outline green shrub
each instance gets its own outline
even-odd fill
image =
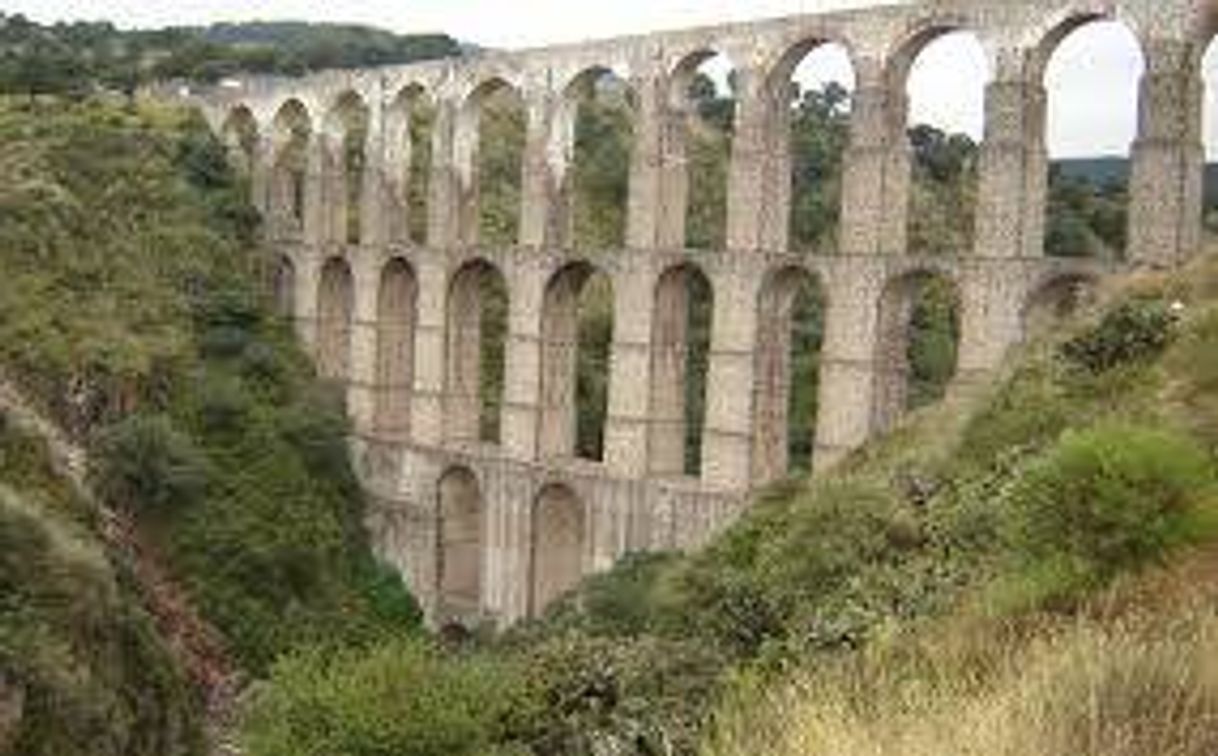
[[[187,436],[177,430],[165,415],[135,415],[104,430],[99,436],[92,458],[93,468],[91,472],[97,491],[110,502],[150,512],[163,512],[173,508],[187,507],[200,500],[205,491],[208,475],[206,459]]]
[[[243,726],[245,752],[253,756],[418,756],[486,754],[500,734],[499,723],[514,699],[510,670],[480,657],[450,659],[422,641],[395,641],[367,651],[348,650],[332,654],[317,649],[294,653],[275,664],[270,682],[256,691]]]
[[[1215,481],[1211,460],[1191,439],[1168,431],[1117,423],[1106,423],[1085,431],[1067,431],[1057,445],[1029,467],[1015,483],[1009,495],[1012,541],[1018,553],[1041,571],[1074,573],[1083,580],[1106,580],[1118,572],[1163,559],[1174,548],[1195,538],[1212,523]]]
[[[725,661],[711,646],[698,642],[673,641],[646,635],[599,639],[576,631],[557,635],[525,650],[516,660],[522,675],[520,695],[507,727],[505,742],[522,745],[537,756],[592,756],[596,754],[695,754],[698,733],[707,718]]]
[[[1177,319],[1167,304],[1158,300],[1130,300],[1122,303],[1105,315],[1097,326],[1063,344],[1060,352],[1068,362],[1094,374],[1102,373],[1124,364],[1149,361],[1161,355],[1173,340]]]

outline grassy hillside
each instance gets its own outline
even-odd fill
[[[191,113],[159,108],[122,109],[100,104],[0,103],[0,369],[41,411],[92,453],[91,481],[100,498],[138,523],[139,552],[162,564],[203,616],[220,630],[235,665],[255,677],[280,653],[313,642],[352,644],[417,628],[417,612],[398,579],[374,563],[361,526],[361,496],[346,457],[346,425],[336,393],[316,381],[288,326],[273,316],[262,286],[264,257],[253,237],[257,222],[207,127]],[[65,524],[54,482],[29,479],[6,456],[0,470],[5,515],[2,579],[6,586],[0,606],[0,688],[14,679],[34,712],[20,753],[184,753],[152,738],[167,727],[184,732],[189,718],[174,666],[163,661],[131,591],[121,589],[127,570],[100,547],[87,513]],[[117,744],[109,751],[81,745],[103,735]]]
[[[385,646],[365,655],[297,655],[277,666],[272,685],[256,701],[245,730],[252,754],[357,753],[377,742],[391,753],[420,753],[408,745],[443,728],[449,753],[994,754],[1159,756],[1212,754],[1218,733],[1218,668],[1212,664],[1218,522],[1218,256],[1210,256],[1180,274],[1125,282],[1098,308],[1029,350],[989,394],[929,408],[822,480],[790,482],[771,491],[734,527],[696,554],[629,558],[612,573],[593,578],[541,622],[460,654]],[[492,686],[466,688],[452,715],[398,727],[400,707],[445,697],[415,665],[388,680],[370,660],[406,655],[461,675],[471,665],[496,679]],[[293,726],[312,718],[326,727]]]
[[[202,753],[199,693],[193,689],[147,615],[125,565],[116,561],[98,537],[95,515],[52,468],[42,441],[19,429],[7,414],[0,414],[0,752],[41,756],[175,756]]]

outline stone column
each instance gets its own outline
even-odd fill
[[[757,301],[758,277],[747,269],[755,266],[743,266],[720,276],[715,281],[714,309],[706,393],[706,416],[702,452],[702,478],[709,486],[736,491],[747,490],[751,481],[754,370],[757,329]]]
[[[974,251],[977,257],[993,258],[1038,257],[1043,255],[1048,173],[1048,157],[1045,142],[1046,114],[1046,93],[1041,80],[1029,80],[1022,67],[1008,72],[1000,64],[1000,77],[987,86],[985,137],[980,149]],[[1009,58],[1018,59],[1022,57],[1010,52]]]
[[[459,225],[460,182],[456,161],[456,134],[458,105],[449,99],[442,99],[437,103],[432,139],[431,173],[429,183],[428,218],[428,245],[433,249],[448,249],[457,245],[459,237]]]
[[[520,234],[520,246],[541,249],[570,244],[571,221],[570,192],[565,180],[574,138],[575,115],[573,103],[554,103],[548,92],[536,92],[527,94],[525,108],[527,120],[525,145],[522,160],[522,180]]]
[[[531,460],[537,457],[538,438],[541,355],[541,317],[544,283],[542,267],[531,260],[517,263],[510,271],[505,271],[510,299],[505,364],[504,391],[501,419],[501,441],[505,453],[516,460]]]
[[[303,238],[306,245],[315,250],[322,248],[327,244],[326,176],[324,150],[321,137],[315,135],[305,148],[306,156],[306,163],[304,180],[303,225]]]
[[[651,344],[655,278],[650,266],[638,265],[624,269],[613,278],[614,324],[610,363],[609,402],[605,428],[605,464],[611,474],[622,478],[641,479],[648,474],[648,443],[651,373]]]
[[[576,441],[577,398],[576,393],[580,293],[586,278],[574,271],[568,270],[557,277],[548,285],[543,295],[541,312],[540,389],[538,452],[541,459],[574,457]]]
[[[378,293],[380,280],[380,267],[375,256],[362,254],[350,261],[354,290],[347,399],[348,412],[357,433],[370,433],[374,428],[374,418],[377,382],[376,377]]]
[[[321,255],[317,254],[313,248],[305,248],[300,255],[294,256],[295,270],[294,286],[295,324],[298,336],[306,354],[315,355],[317,343],[318,300],[321,266]]]
[[[849,255],[903,254],[907,251],[910,149],[906,132],[907,103],[905,94],[889,84],[880,64],[874,61],[861,61],[858,69],[859,81],[853,97],[850,139],[843,156],[842,194],[840,215],[839,244],[842,253]]]
[[[381,152],[382,156],[379,162],[384,222],[384,242],[409,243],[409,218],[410,210],[408,198],[413,146],[410,137],[411,121],[413,114],[408,104],[398,101],[392,107],[383,109],[384,128]]]
[[[651,323],[649,373],[650,377],[649,406],[647,412],[649,427],[647,454],[649,468],[652,473],[662,476],[684,476],[686,469],[686,387],[688,379],[689,270],[674,271],[673,277],[664,277],[650,287],[654,294]]]
[[[446,358],[446,304],[449,281],[443,257],[436,254],[420,255],[415,264],[417,280],[416,320],[413,394],[411,398],[411,438],[418,444],[435,448],[442,446],[444,438],[444,402]]]
[[[323,199],[322,215],[323,219],[323,238],[327,244],[345,245],[347,241],[348,194],[346,173],[345,138],[342,128],[332,132],[326,131],[319,135],[318,140],[321,156],[321,192]]]
[[[959,283],[961,327],[956,372],[951,388],[953,392],[972,390],[989,384],[1011,348],[1020,342],[1023,336],[1022,312],[1026,296],[1024,278],[1018,266],[996,262],[987,263],[970,267]]]
[[[788,243],[790,190],[789,121],[784,92],[772,92],[762,71],[741,68],[737,72],[738,99],[729,171],[727,245],[729,249],[754,251],[761,250],[776,252],[786,251]]]
[[[879,334],[878,315],[882,284],[880,272],[866,261],[844,261],[828,279],[824,339],[820,356],[819,409],[813,465],[816,471],[827,469],[871,437],[876,376],[876,358]]]
[[[383,101],[378,92],[368,104],[368,126],[364,148],[365,164],[360,192],[359,244],[367,246],[385,245],[391,239],[388,210],[391,206],[387,198],[386,125],[386,114]]]
[[[260,135],[255,141],[254,150],[250,166],[250,195],[251,203],[260,214],[268,228],[272,222],[271,177],[273,172],[275,153],[273,140]]]
[[[684,248],[688,190],[688,174],[685,145],[688,115],[673,104],[670,91],[671,83],[662,71],[653,71],[632,80],[632,86],[638,99],[631,157],[628,206],[627,246],[634,249],[660,249],[675,250]]]
[[[1176,265],[1200,249],[1204,150],[1201,135],[1204,86],[1198,66],[1198,56],[1191,43],[1183,40],[1150,39],[1143,43],[1148,67],[1141,84],[1139,133],[1132,152],[1127,259],[1137,264],[1163,266]]]

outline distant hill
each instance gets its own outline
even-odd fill
[[[41,25],[20,15],[0,15],[0,93],[33,95],[44,94],[82,94],[99,88],[131,92],[148,81],[170,79],[210,82],[241,73],[301,75],[317,70],[403,63],[461,55],[464,47],[456,40],[444,34],[403,35],[367,26],[284,22],[261,22],[134,31],[121,30],[106,22]]]
[[[1129,159],[1121,157],[1102,157],[1098,158],[1070,159],[1054,161],[1053,166],[1066,176],[1081,179],[1098,186],[1127,181],[1129,173]],[[1210,163],[1205,166],[1204,177],[1204,192],[1206,207],[1218,206],[1218,163]]]

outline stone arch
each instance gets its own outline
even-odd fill
[[[919,268],[896,276],[884,287],[879,303],[875,365],[876,379],[873,425],[879,431],[889,430],[905,412],[941,398],[955,374],[960,335],[961,297],[957,282],[948,273],[928,268]]]
[[[349,264],[343,258],[333,257],[326,261],[321,270],[318,294],[317,335],[317,353],[318,371],[323,378],[344,381],[350,377],[351,339],[355,295],[353,278]]]
[[[327,113],[323,123],[322,153],[326,192],[325,197],[330,214],[329,239],[340,243],[360,244],[366,232],[363,204],[365,194],[365,183],[369,167],[368,143],[370,120],[370,109],[358,92],[347,90],[336,98]]]
[[[655,286],[651,346],[650,419],[652,425],[649,452],[651,473],[661,475],[699,475],[701,471],[701,455],[707,395],[706,381],[714,301],[713,289],[705,273],[693,263],[682,263],[669,268],[660,275]]]
[[[230,163],[243,175],[251,175],[257,158],[258,144],[260,138],[258,123],[250,108],[242,103],[233,107],[228,113],[221,128],[221,139],[228,153]]]
[[[302,102],[293,98],[281,105],[272,122],[271,133],[273,154],[270,181],[269,212],[273,236],[297,238],[304,232],[306,211],[306,195],[309,190],[309,152],[313,145],[312,117]]]
[[[701,48],[685,55],[672,69],[669,76],[668,109],[663,137],[664,165],[673,175],[667,185],[671,196],[666,199],[673,217],[667,221],[676,226],[684,248],[725,249],[727,244],[728,175],[738,108],[733,88],[736,67],[725,52],[711,48]],[[727,83],[717,81],[710,73],[715,73]],[[707,68],[717,66],[722,70],[709,72]]]
[[[527,117],[521,92],[504,78],[494,77],[482,82],[472,90],[461,106],[455,148],[456,167],[460,192],[459,230],[466,245],[513,246],[520,242],[520,215]]]
[[[818,277],[801,267],[785,266],[766,275],[758,296],[758,326],[753,411],[753,479],[760,484],[783,477],[793,470],[810,470],[814,445],[819,361],[826,309],[823,287]]]
[[[628,220],[630,168],[634,146],[637,97],[627,80],[608,67],[592,66],[578,73],[563,89],[563,103],[555,123],[553,137],[564,156],[565,165],[559,180],[559,237],[567,247],[593,249],[616,249],[625,246]]]
[[[1095,299],[1099,283],[1094,274],[1071,272],[1052,276],[1042,281],[1030,292],[1021,310],[1021,320],[1025,338],[1035,337],[1046,333],[1065,318],[1072,316]]]
[[[414,374],[414,346],[416,318],[417,282],[413,269],[407,261],[395,256],[382,269],[378,292],[376,372],[377,387],[374,426],[380,432],[404,438],[409,436],[411,400]]]
[[[388,171],[387,182],[391,222],[389,233],[392,240],[419,245],[426,244],[429,230],[430,188],[437,107],[432,95],[422,84],[410,84],[401,88],[394,99],[389,111],[390,126],[386,146]]]
[[[529,612],[530,616],[539,616],[551,602],[576,586],[582,577],[585,545],[586,512],[584,504],[572,489],[564,484],[554,483],[542,487],[532,506]]]
[[[271,274],[271,287],[274,310],[277,315],[284,319],[293,319],[296,314],[296,272],[295,265],[290,257],[284,254],[279,254],[273,264]]]
[[[857,79],[853,53],[847,41],[817,35],[803,38],[788,47],[769,70],[765,84],[766,96],[765,133],[774,142],[767,151],[773,156],[777,195],[773,201],[785,215],[787,248],[801,251],[835,249],[841,206],[841,178],[844,152],[849,140],[851,102]]]
[[[1080,11],[1062,18],[1045,33],[1030,55],[1029,72],[1045,91],[1044,129],[1047,149],[1047,200],[1045,204],[1044,252],[1051,256],[1124,259],[1128,240],[1130,172],[1133,145],[1138,138],[1141,78],[1146,69],[1146,54],[1134,26],[1114,12]],[[1107,117],[1104,132],[1114,123],[1126,122],[1128,139],[1096,148],[1092,143],[1063,144],[1056,124],[1077,121],[1076,116],[1090,118],[1099,110],[1094,103],[1077,102],[1080,90],[1091,96],[1098,89],[1104,93],[1103,106],[1115,108]],[[1132,69],[1123,73],[1113,63],[1128,55],[1136,56]],[[1110,38],[1100,46],[1096,34]],[[1089,45],[1085,57],[1079,45]],[[1073,97],[1063,96],[1069,86]],[[1090,29],[1093,39],[1082,36]],[[1096,50],[1103,50],[1100,58],[1094,57]],[[1092,66],[1090,76],[1082,66]],[[1071,81],[1081,73],[1083,81]]]
[[[465,263],[454,274],[449,285],[447,310],[446,431],[449,441],[498,443],[500,437],[500,411],[503,399],[509,298],[506,281],[501,271],[492,263],[480,258]]]
[[[474,622],[481,610],[483,598],[483,566],[485,547],[484,503],[478,479],[468,467],[454,466],[445,471],[437,482],[436,565],[437,624],[443,626],[450,623],[467,624]]]
[[[613,324],[613,286],[608,276],[590,263],[576,262],[563,267],[550,278],[544,293],[542,315],[542,352],[539,451],[542,458],[574,456],[599,461],[603,458],[605,424],[608,410],[608,376]]]

